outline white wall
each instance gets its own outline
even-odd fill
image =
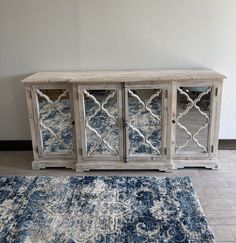
[[[52,0],[0,0],[0,136],[0,140],[23,139],[29,139],[30,137],[26,106],[23,87],[20,83],[21,79],[34,72],[48,70],[108,69],[148,69],[171,68],[189,68],[210,67],[229,76],[225,83],[224,87],[220,137],[226,139],[236,139],[236,13],[236,0],[230,0],[80,0],[68,0],[64,1]]]

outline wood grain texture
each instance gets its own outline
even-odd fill
[[[184,70],[146,70],[124,71],[96,71],[62,72],[43,72],[37,73],[28,77],[22,81],[26,85],[27,93],[27,99],[35,159],[33,166],[34,169],[44,168],[48,166],[63,166],[71,168],[77,168],[76,171],[82,171],[94,169],[112,169],[125,170],[136,169],[140,170],[145,169],[158,169],[164,171],[187,167],[203,167],[213,169],[218,169],[218,160],[217,156],[221,98],[222,94],[222,82],[225,76],[212,70],[206,69],[188,69]],[[128,89],[153,89],[158,88],[162,89],[162,147],[168,152],[159,156],[147,156],[143,157],[139,156],[134,156],[131,158],[128,154],[128,130],[124,123],[127,123],[128,115]],[[98,156],[94,157],[86,155],[86,145],[85,122],[83,90],[110,89],[117,91],[118,99],[118,106],[119,150],[119,156]],[[57,89],[66,87],[70,90],[71,112],[72,121],[76,121],[73,127],[73,133],[75,154],[67,156],[53,153],[47,156],[43,153],[42,142],[40,138],[38,101],[35,91],[36,88],[46,88]],[[196,87],[207,86],[212,87],[212,93],[210,101],[210,125],[208,139],[208,149],[206,153],[192,151],[185,153],[176,153],[176,124],[172,123],[172,120],[176,120],[177,106],[177,88],[180,87]],[[71,165],[71,160],[75,162]]]
[[[182,70],[176,69],[172,70],[146,70],[124,71],[91,71],[59,72],[40,72],[32,75],[22,80],[22,83],[36,83],[75,82],[81,82],[85,83],[92,82],[96,83],[103,82],[113,83],[114,82],[134,82],[157,81],[161,81],[182,80],[217,80],[226,78],[225,76],[219,73],[209,69],[184,69]]]

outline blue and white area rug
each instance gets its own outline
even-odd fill
[[[76,242],[95,243],[116,243],[143,242],[150,243],[158,242],[162,243],[167,242],[214,242],[212,234],[209,230],[207,222],[189,177],[162,178],[152,177],[91,177],[0,177],[0,242],[49,243],[72,243]]]

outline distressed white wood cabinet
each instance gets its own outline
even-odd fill
[[[146,70],[142,71],[109,71],[57,72],[41,72],[28,77],[22,81],[25,85],[33,147],[34,159],[32,163],[33,170],[49,167],[63,167],[75,169],[79,172],[94,169],[157,169],[161,171],[170,171],[174,169],[186,167],[203,167],[217,169],[217,158],[219,123],[223,80],[225,76],[212,70]]]

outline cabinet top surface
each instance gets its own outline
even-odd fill
[[[86,83],[90,82],[97,83],[105,82],[109,83],[120,82],[131,82],[154,81],[164,81],[199,80],[221,80],[227,78],[224,75],[209,69],[185,69],[187,70],[179,69],[174,69],[172,70],[143,70],[121,71],[70,71],[48,72],[39,72],[32,75],[22,80],[22,83],[45,83],[64,82],[73,83],[77,82],[82,83]]]

